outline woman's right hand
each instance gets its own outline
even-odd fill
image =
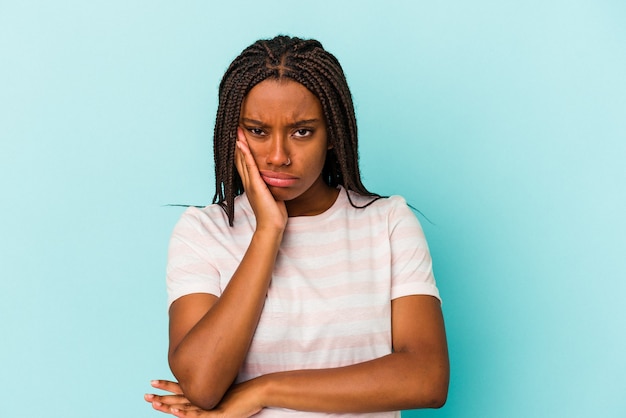
[[[257,165],[251,152],[246,138],[242,129],[238,126],[237,131],[237,147],[235,153],[235,163],[243,184],[244,189],[256,217],[257,226],[257,230],[267,228],[277,229],[282,232],[287,224],[288,215],[284,201],[276,201],[261,176]]]
[[[147,402],[151,403],[155,410],[181,418],[218,418],[222,417],[247,418],[257,414],[262,408],[259,396],[259,385],[255,384],[259,379],[254,379],[249,381],[232,386],[225,395],[221,402],[212,410],[206,410],[199,408],[192,404],[185,397],[178,383],[165,380],[156,380],[151,382],[151,386],[171,393],[165,395],[147,394],[143,397]]]

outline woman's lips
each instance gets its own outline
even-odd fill
[[[288,187],[293,185],[297,182],[298,178],[285,173],[261,170],[260,173],[262,178],[267,185],[277,187]]]

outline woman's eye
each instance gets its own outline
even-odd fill
[[[299,129],[294,132],[294,136],[301,138],[310,136],[312,133],[312,131],[308,129]]]
[[[248,131],[252,134],[258,136],[262,136],[264,133],[262,129],[258,128],[249,128]]]

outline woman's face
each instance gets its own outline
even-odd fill
[[[310,215],[322,212],[332,205],[337,192],[328,186],[322,179],[321,174],[329,147],[325,122],[320,102],[309,90],[299,83],[286,79],[281,80],[267,79],[253,87],[243,101],[241,110],[240,123],[261,175],[275,199],[285,201],[290,216]]]

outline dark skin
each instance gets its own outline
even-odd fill
[[[300,84],[290,81],[265,80],[253,88],[242,104],[235,163],[257,220],[257,228],[240,265],[220,298],[207,294],[192,294],[180,298],[170,307],[170,366],[179,383],[156,380],[152,386],[172,393],[164,396],[145,395],[155,409],[181,417],[250,417],[266,407],[277,407],[308,411],[347,413],[352,412],[369,412],[441,406],[446,400],[449,375],[448,357],[444,326],[439,300],[430,296],[408,296],[392,300],[392,335],[393,353],[377,359],[345,367],[315,370],[298,370],[265,375],[237,385],[231,386],[245,357],[261,313],[275,260],[289,217],[319,214],[328,209],[337,198],[337,190],[323,183],[321,172],[329,145],[321,105],[316,97]]]

